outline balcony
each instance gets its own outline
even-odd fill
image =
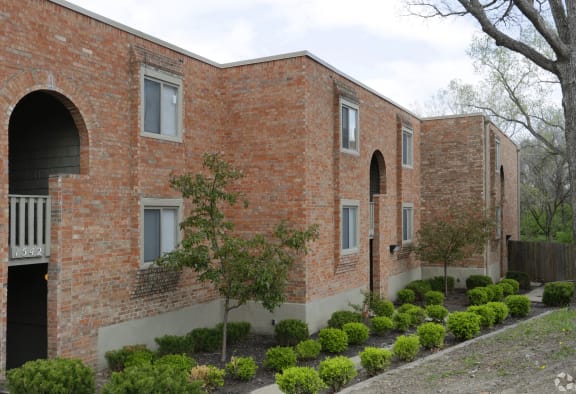
[[[48,262],[50,254],[50,240],[51,206],[49,196],[19,195],[9,195],[9,265],[21,265]]]

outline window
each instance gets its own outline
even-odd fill
[[[500,154],[500,142],[497,138],[495,141],[495,168],[496,172],[499,172],[500,170],[500,165],[501,161]]]
[[[402,211],[402,239],[403,243],[408,243],[412,242],[413,238],[413,204],[403,204]]]
[[[142,120],[143,134],[151,137],[181,141],[181,104],[182,100],[181,93],[181,80],[166,74],[147,69],[143,73],[143,104],[142,102],[143,113]]]
[[[341,222],[342,226],[341,230],[342,238],[342,244],[341,248],[343,252],[355,252],[358,248],[358,230],[359,226],[358,217],[359,219],[358,210],[358,202],[352,201],[343,201],[342,206]]]
[[[142,262],[146,264],[154,262],[158,257],[175,249],[179,241],[179,229],[181,200],[163,199],[143,199],[143,206]]]
[[[501,229],[502,220],[501,219],[501,209],[500,207],[496,207],[496,230],[495,239],[500,239]]]
[[[341,143],[342,149],[347,151],[358,152],[359,140],[358,122],[359,118],[358,110],[358,106],[347,102],[341,102]]]
[[[402,166],[413,167],[413,130],[406,126],[403,126],[402,131]]]

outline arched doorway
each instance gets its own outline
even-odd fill
[[[22,98],[15,107],[11,115],[9,125],[9,183],[10,205],[10,255],[8,273],[7,322],[6,331],[6,369],[15,368],[30,360],[47,357],[47,309],[48,291],[47,280],[49,247],[43,249],[50,241],[50,208],[47,197],[49,193],[48,177],[57,174],[80,174],[80,141],[78,129],[69,109],[71,105],[68,100],[55,92],[35,91]],[[35,245],[41,253],[33,252],[31,247],[22,245]]]
[[[370,188],[369,192],[370,200],[370,231],[369,258],[370,262],[369,273],[369,288],[371,292],[375,290],[374,278],[379,278],[379,267],[377,263],[380,260],[378,251],[380,230],[378,228],[379,222],[377,213],[379,210],[375,203],[375,196],[386,194],[386,178],[384,157],[380,151],[375,151],[372,156],[370,164]]]

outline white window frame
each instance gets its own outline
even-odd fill
[[[402,224],[402,244],[404,245],[412,243],[414,238],[414,205],[411,203],[403,203],[402,206],[402,216],[401,220]],[[405,215],[408,214],[408,216],[406,216],[407,222],[405,220]],[[404,234],[406,229],[406,235]]]
[[[142,198],[140,206],[140,249],[140,257],[141,267],[145,268],[150,266],[155,262],[151,261],[144,261],[145,223],[144,224],[145,210],[150,209],[176,209],[175,240],[176,245],[180,244],[182,236],[181,231],[179,226],[183,219],[182,216],[183,208],[183,200],[179,198],[174,199],[168,198]]]
[[[498,174],[500,172],[501,160],[501,150],[500,141],[497,137],[495,140],[495,170]]]
[[[413,168],[414,156],[414,134],[413,129],[406,125],[402,125],[402,166],[408,168]],[[405,136],[409,136],[409,145],[405,146]]]
[[[353,154],[358,155],[360,146],[360,116],[359,105],[342,98],[340,100],[339,112],[340,122],[340,141],[341,151],[344,152]],[[349,110],[353,110],[356,115],[356,129],[353,135],[355,139],[356,147],[354,148],[345,147],[343,144],[343,108],[348,108]],[[349,133],[349,142],[352,141]]]
[[[341,253],[344,255],[357,253],[359,250],[359,238],[360,234],[359,230],[360,218],[360,205],[358,200],[341,200],[340,209],[340,223],[340,245]],[[354,236],[355,244],[347,248],[344,248],[344,209],[356,209],[356,216],[353,223],[354,227],[352,230],[349,221],[348,225],[349,231],[354,231],[349,233]]]
[[[141,84],[140,88],[141,94],[141,108],[140,112],[141,126],[141,135],[152,138],[169,141],[182,142],[183,118],[183,95],[182,90],[183,83],[182,78],[162,72],[149,67],[142,67],[140,80]],[[145,130],[145,79],[154,80],[152,81],[159,82],[162,86],[167,85],[177,88],[177,104],[176,135],[174,136],[163,134],[162,129],[159,133],[149,132]]]

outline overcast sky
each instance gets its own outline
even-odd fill
[[[218,63],[224,63],[307,50],[339,70],[379,92],[393,101],[414,111],[440,88],[446,87],[451,79],[457,78],[472,83],[475,79],[471,62],[465,52],[477,27],[469,18],[425,20],[407,16],[401,0],[203,0],[70,0],[74,4],[166,41]]]

